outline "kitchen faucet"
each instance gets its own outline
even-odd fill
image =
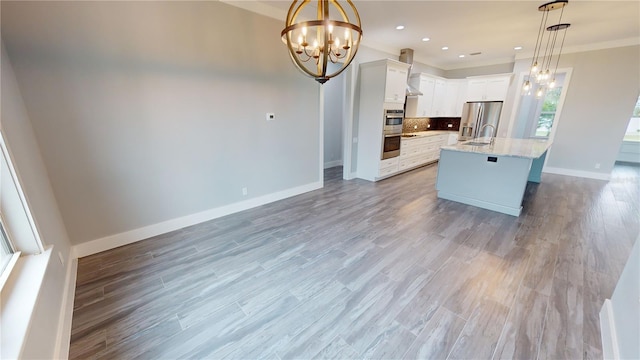
[[[485,127],[489,126],[493,129],[492,130],[490,138],[490,144],[493,145],[494,141],[495,130],[496,130],[495,126],[491,124],[484,124],[480,129],[480,130],[477,135],[476,133],[476,138],[478,138],[480,134],[482,134]]]

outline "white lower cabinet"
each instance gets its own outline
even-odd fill
[[[438,160],[440,153],[440,146],[447,145],[449,138],[449,134],[439,134],[437,135],[425,136],[410,138],[403,138],[401,144],[401,153],[399,157],[399,162],[397,171],[402,171],[412,169]]]
[[[385,159],[380,161],[379,172],[379,177],[382,177],[390,175],[395,173],[398,171],[399,157],[393,157],[395,158]]]

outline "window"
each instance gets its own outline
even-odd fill
[[[4,228],[4,225],[0,221],[0,274],[3,273],[10,261],[14,252],[12,246],[9,241]]]
[[[537,123],[535,131],[535,137],[549,137],[553,123],[556,113],[556,111],[562,90],[562,87],[557,87],[547,91],[543,101],[539,117]]]
[[[43,250],[34,222],[28,209],[26,199],[19,183],[18,177],[11,161],[9,152],[4,140],[4,134],[0,131],[0,289],[2,288],[18,258],[22,254],[40,254]]]
[[[623,141],[636,142],[640,142],[640,97],[639,97],[636,104],[623,139]]]

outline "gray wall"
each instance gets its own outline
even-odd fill
[[[49,263],[30,326],[31,331],[26,340],[24,358],[53,358],[56,338],[62,307],[66,271],[70,264],[70,243],[54,196],[29,117],[17,84],[11,62],[6,54],[4,45],[2,45],[1,70],[1,105],[0,126],[5,136],[7,146],[13,159],[14,166],[44,246],[52,245],[54,255]],[[57,259],[58,252],[62,255],[65,267]]]
[[[320,179],[318,106],[319,84],[295,70],[279,36],[282,22],[217,2],[2,2],[2,35],[16,74],[71,241],[77,244],[264,195],[316,182]],[[276,121],[265,122],[266,112],[276,113]],[[248,187],[248,196],[242,196],[242,187]]]
[[[469,68],[465,68],[449,70],[445,71],[443,76],[450,79],[463,79],[470,76],[475,76],[497,74],[507,73],[511,73],[514,67],[514,63],[506,63],[504,64],[499,64],[482,66]]]
[[[563,54],[558,67],[573,69],[559,123],[557,128],[553,145],[546,166],[575,171],[582,171],[607,175],[611,173],[628,123],[640,91],[640,45],[587,52]],[[514,70],[516,80],[522,71],[527,71],[532,59],[524,59],[516,62]],[[512,83],[510,99],[520,95],[520,90]],[[505,104],[504,114],[511,114],[511,109],[506,108],[514,103],[508,100]],[[596,163],[600,164],[600,169],[595,168]]]

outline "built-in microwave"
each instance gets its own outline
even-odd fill
[[[404,115],[404,110],[384,110],[384,134],[401,134],[402,130]]]

